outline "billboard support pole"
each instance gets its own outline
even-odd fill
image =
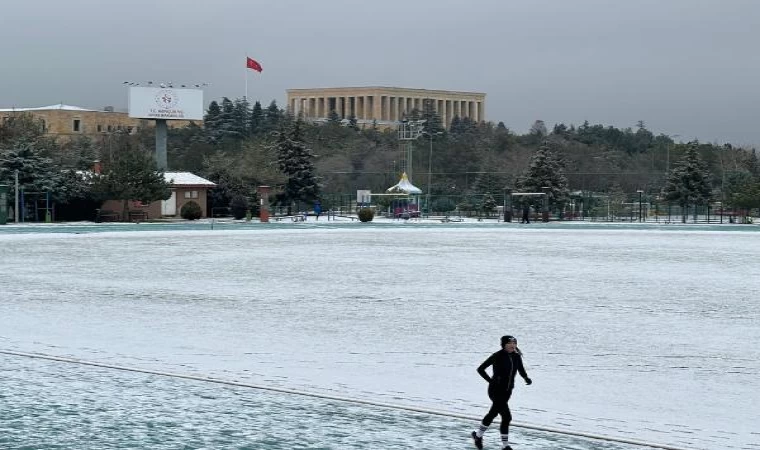
[[[168,168],[167,153],[167,139],[168,131],[167,120],[163,119],[157,119],[155,128],[156,134],[155,136],[156,140],[156,152],[155,156],[158,169],[166,171]]]

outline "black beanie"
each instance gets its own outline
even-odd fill
[[[501,337],[501,346],[504,347],[507,343],[512,342],[517,342],[516,338],[510,335],[506,335]]]

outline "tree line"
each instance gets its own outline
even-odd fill
[[[411,111],[404,120],[424,120],[421,137],[414,142],[412,183],[431,194],[433,211],[466,210],[493,210],[507,187],[514,191],[537,191],[544,187],[551,188],[550,202],[553,209],[563,208],[572,197],[591,193],[623,200],[633,198],[641,190],[647,198],[686,206],[720,202],[725,206],[747,209],[760,207],[760,167],[755,150],[701,142],[676,142],[665,134],[654,135],[641,120],[633,129],[595,124],[556,124],[550,129],[538,119],[524,135],[511,130],[502,122],[475,122],[468,118],[455,117],[447,129],[426,101],[424,109]],[[209,197],[210,207],[245,209],[256,204],[256,186],[272,185],[275,205],[303,207],[320,198],[326,208],[335,195],[354,195],[357,188],[381,192],[398,181],[406,153],[394,129],[383,129],[375,123],[359,123],[354,116],[343,120],[333,111],[325,121],[315,122],[291,116],[273,101],[264,107],[258,102],[225,98],[210,103],[202,124],[169,130],[168,159],[171,170],[194,172],[218,184]],[[93,160],[100,160],[105,173],[113,172],[112,180],[116,180],[120,161],[142,160],[137,166],[152,171],[150,156],[155,147],[151,128],[141,126],[136,134],[111,133],[95,138],[80,137],[69,142],[59,142],[46,135],[31,116],[20,115],[0,126],[0,184],[12,184],[12,173],[18,169],[24,174],[22,184],[27,191],[51,191],[63,209],[79,210],[106,198],[165,196],[166,186],[140,191],[139,187],[117,194],[115,185],[84,180],[75,173],[89,169]],[[116,184],[128,183],[122,176]]]

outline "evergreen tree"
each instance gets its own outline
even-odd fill
[[[335,110],[331,110],[328,114],[328,123],[336,125],[340,125],[341,123],[341,118],[339,114]]]
[[[82,170],[89,170],[92,166],[94,161],[98,159],[96,150],[89,136],[82,135],[74,138],[70,141],[61,146],[60,152],[54,155],[54,162],[61,167],[66,168],[70,168]]]
[[[732,194],[729,201],[733,207],[740,208],[747,210],[755,208],[760,208],[760,182],[756,181],[750,180],[736,189]]]
[[[56,196],[62,174],[53,164],[52,160],[43,156],[40,150],[37,150],[31,143],[21,143],[17,148],[7,149],[0,149],[0,184],[10,185],[10,193],[15,194],[15,175],[18,170],[19,187],[25,192],[45,193],[49,192]]]
[[[264,113],[260,102],[256,101],[252,109],[251,116],[249,124],[249,135],[254,136],[258,134],[263,131],[264,123]]]
[[[531,159],[528,167],[523,176],[518,179],[517,186],[520,190],[527,192],[543,192],[543,187],[549,187],[549,205],[558,206],[562,204],[567,200],[569,193],[567,178],[564,173],[564,163],[551,148],[548,142],[545,141],[534,154]]]
[[[360,131],[359,130],[358,124],[356,116],[352,114],[349,118],[349,120],[348,127],[356,131]]]
[[[425,122],[423,125],[423,132],[433,134],[440,133],[445,131],[440,116],[434,106],[434,100],[426,99],[423,103],[423,109],[421,117]]]
[[[281,122],[283,118],[283,114],[274,99],[267,108],[264,114],[264,131],[269,132],[274,131],[279,129]]]
[[[746,161],[746,167],[749,172],[755,179],[760,181],[760,163],[756,154],[756,150],[753,148],[750,153]]]
[[[241,116],[240,112],[236,111],[236,107],[234,102],[228,98],[224,96],[221,106],[221,113],[218,122],[218,130],[220,133],[222,139],[238,140],[244,136],[240,132],[245,128],[237,122]]]
[[[531,126],[529,134],[538,138],[541,139],[547,136],[548,134],[547,128],[543,120],[536,120],[532,126]]]
[[[234,100],[233,113],[233,131],[236,138],[241,139],[249,135],[251,114],[250,105],[246,98]]]
[[[694,206],[704,204],[708,201],[711,193],[711,186],[710,175],[704,163],[697,152],[698,142],[690,142],[687,147],[686,151],[682,160],[672,169],[668,177],[664,191],[665,197],[671,201],[675,201],[683,208],[682,221],[686,223],[686,208],[694,204]]]
[[[171,195],[170,185],[165,181],[163,170],[156,170],[156,162],[150,153],[138,147],[134,141],[127,136],[119,141],[118,151],[114,152],[113,158],[104,162],[103,173],[99,176],[95,177],[93,190],[97,197],[103,200],[123,200],[123,216],[125,220],[128,216],[128,201],[133,200],[148,203],[159,200],[167,200]]]
[[[209,108],[204,116],[204,128],[209,138],[210,142],[216,142],[220,137],[220,127],[219,123],[222,111],[220,106],[217,101],[213,101],[209,104]]]
[[[456,136],[464,133],[466,131],[465,130],[462,125],[462,121],[458,115],[455,115],[452,119],[450,124],[449,131],[452,135]]]
[[[283,126],[278,133],[276,146],[280,171],[287,177],[284,193],[288,206],[293,202],[312,202],[318,198],[320,190],[318,179],[315,173],[314,161],[315,157],[304,141],[302,128],[304,123],[297,119],[288,130]]]

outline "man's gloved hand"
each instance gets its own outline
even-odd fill
[[[525,381],[527,385],[531,385],[532,384],[532,380],[529,378],[525,378]]]

